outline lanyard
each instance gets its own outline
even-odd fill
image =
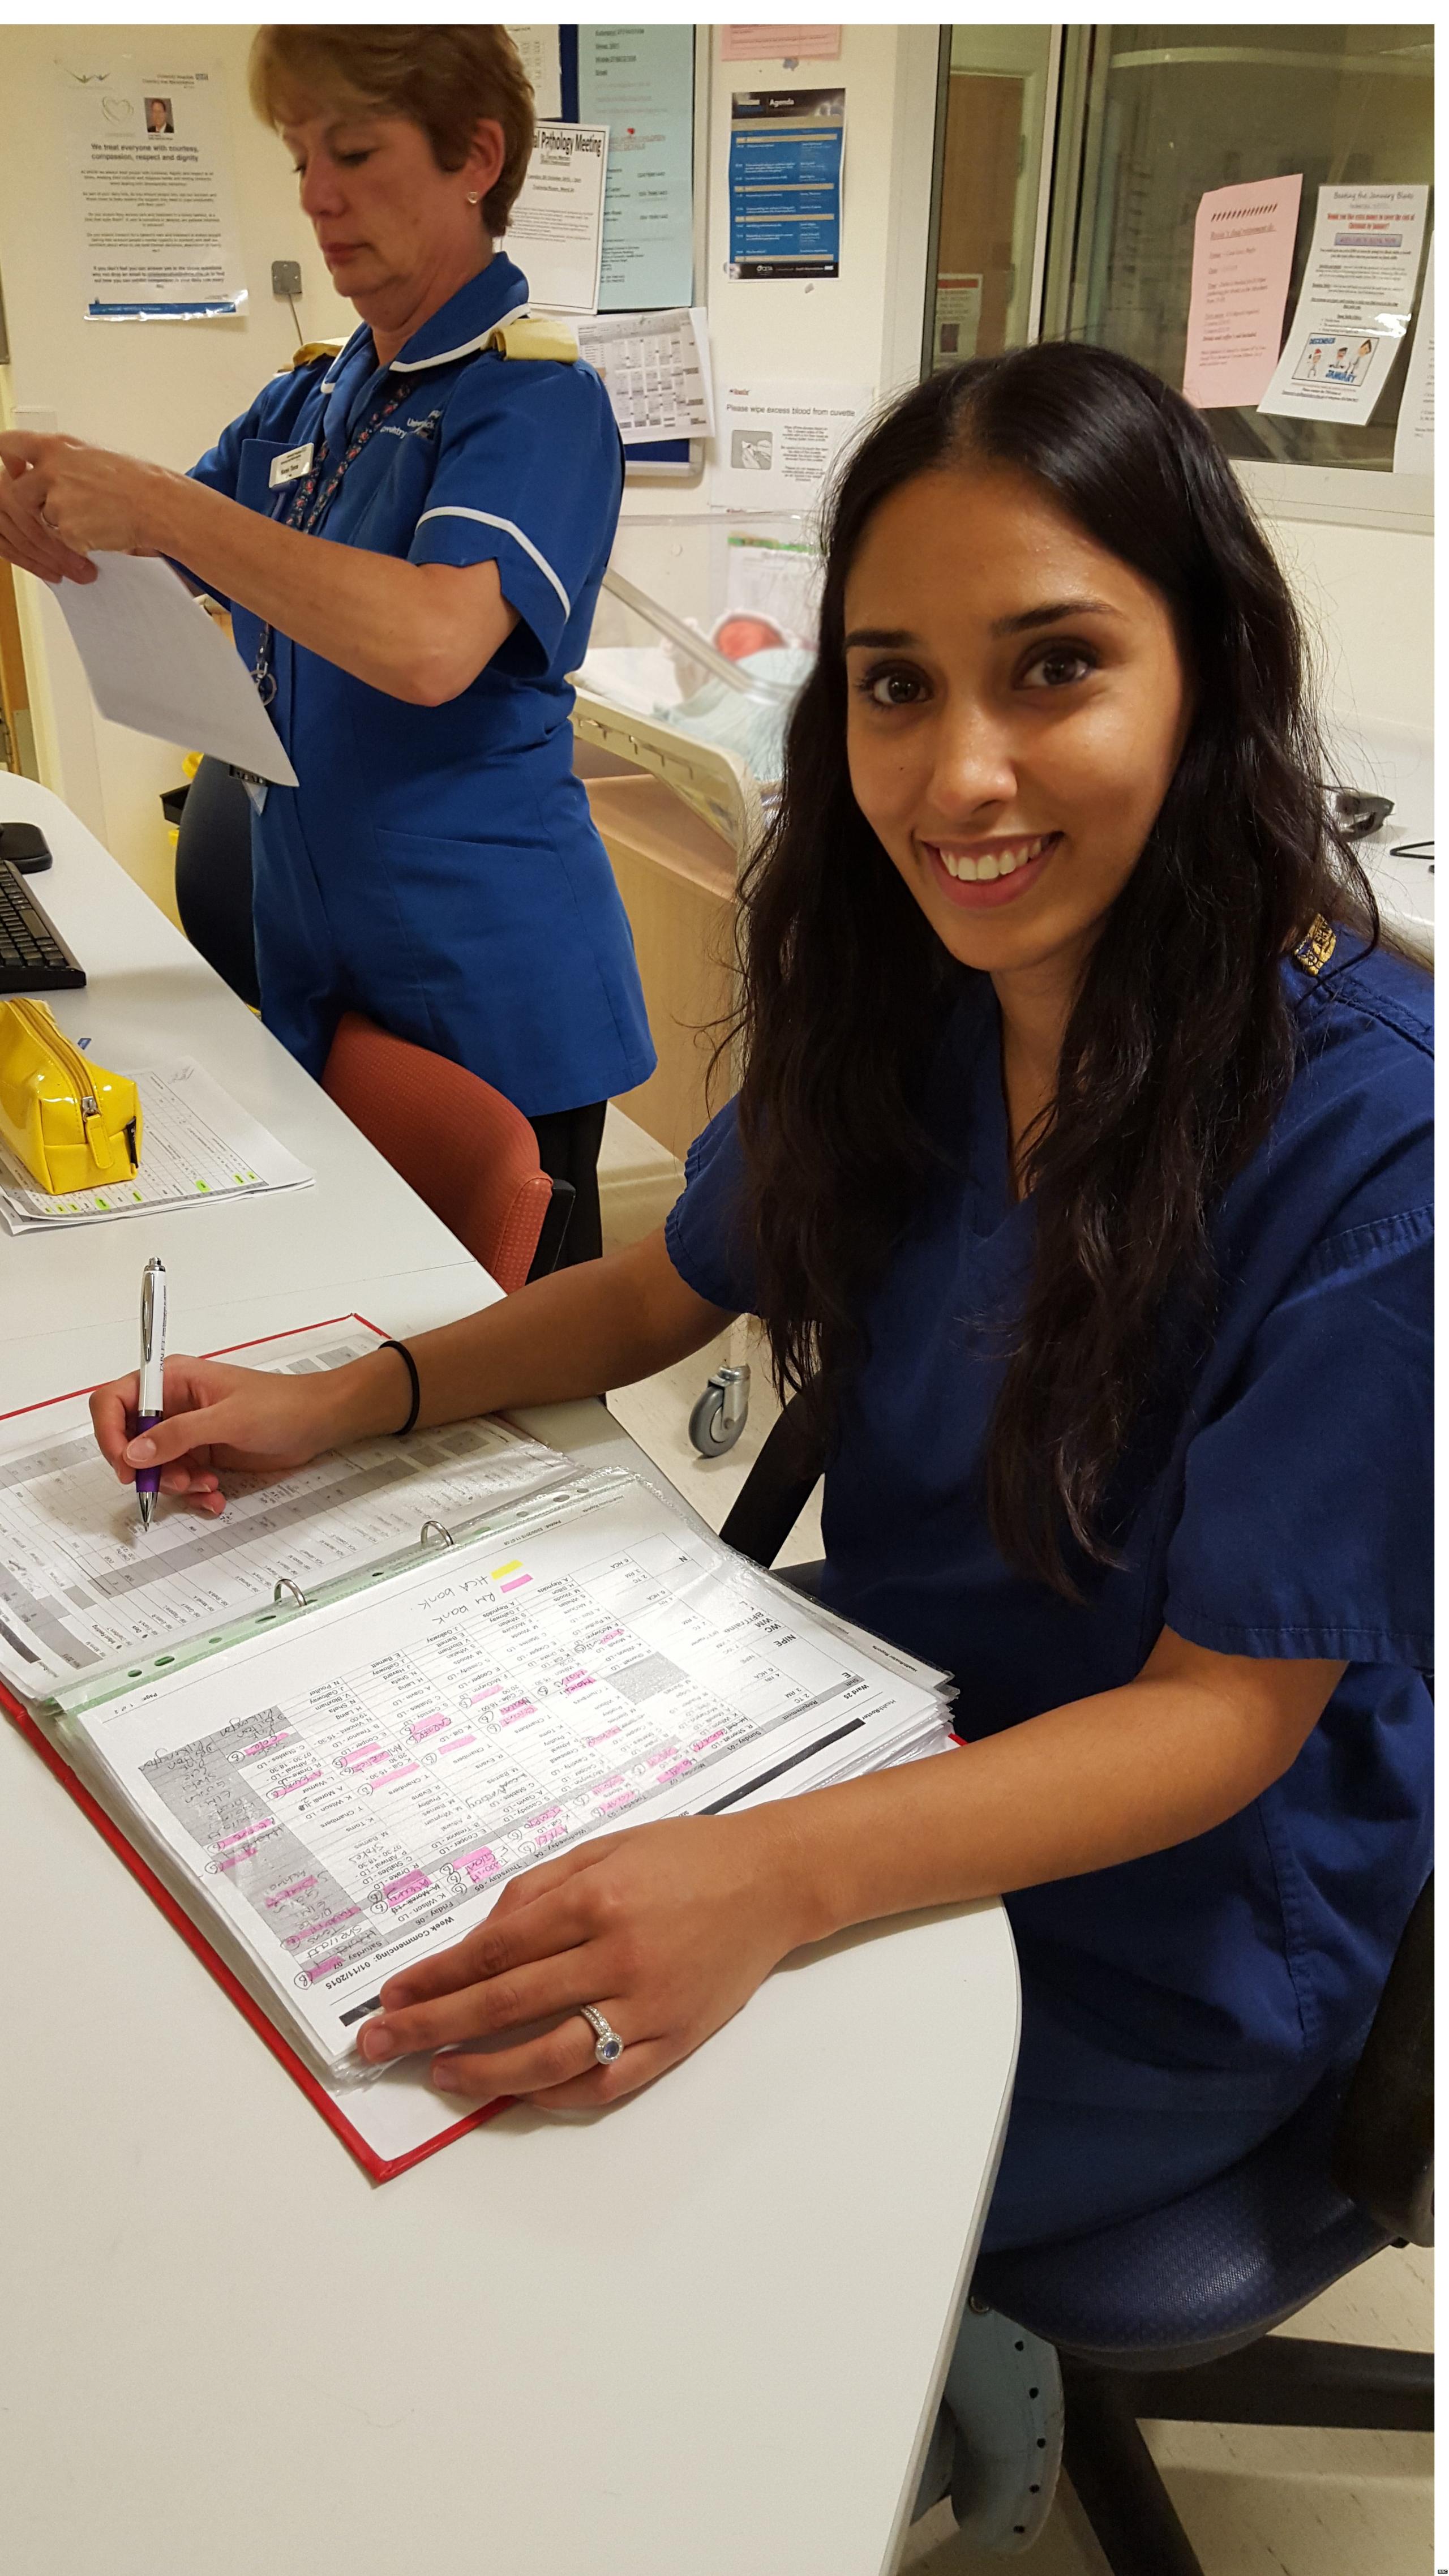
[[[326,475],[327,452],[324,440],[311,472],[294,486],[277,524],[308,534],[318,533],[349,468],[382,424],[412,390],[407,379],[402,378],[388,398],[355,434],[330,476]],[[274,627],[266,622],[260,628],[257,651],[251,675],[264,706],[269,707],[275,699],[277,684],[272,662]]]

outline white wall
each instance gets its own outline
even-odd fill
[[[355,327],[353,310],[336,297],[295,199],[295,185],[282,145],[252,117],[244,88],[252,27],[10,26],[0,28],[0,94],[4,100],[4,149],[0,153],[0,265],[11,350],[11,367],[0,370],[0,413],[10,426],[59,429],[178,468],[188,467],[290,354],[296,339],[289,308],[270,294],[272,259],[300,259],[304,278],[299,313],[306,336],[331,337]],[[238,221],[249,300],[244,318],[197,322],[99,322],[87,320],[74,188],[66,166],[55,63],[102,65],[123,53],[220,64],[226,79]],[[22,574],[17,579],[42,774],[158,900],[167,900],[171,863],[157,796],[181,778],[179,753],[96,717],[67,632],[43,587]]]
[[[243,77],[251,27],[0,28],[0,92],[5,98],[5,149],[0,155],[0,256],[13,363],[0,371],[0,412],[186,467],[292,351],[291,313],[270,295],[270,261],[287,256],[303,263],[302,327],[310,338],[350,330],[353,310],[335,297],[302,217],[282,146],[251,118]],[[845,25],[839,62],[802,65],[797,80],[847,89],[842,275],[834,281],[739,281],[727,277],[729,93],[782,79],[780,63],[722,64],[714,42],[705,269],[698,291],[709,308],[716,370],[724,377],[802,376],[870,384],[879,397],[916,378],[923,309],[937,31],[933,25]],[[251,302],[244,320],[184,324],[88,323],[55,91],[54,61],[113,58],[120,45],[140,56],[157,47],[221,63],[227,77],[239,224]],[[1329,700],[1347,718],[1431,724],[1431,538],[1279,520],[1270,527],[1319,637]],[[170,863],[156,797],[180,775],[175,753],[94,717],[82,675],[52,602],[21,576],[42,772],[150,891],[165,901]],[[625,500],[629,517],[703,509],[708,489],[631,484]],[[675,538],[640,530],[634,573],[668,597]]]
[[[1433,734],[1433,537],[1408,532],[1283,520],[1267,520],[1268,533],[1295,589],[1319,648],[1322,692],[1326,709],[1352,728],[1386,722]]]

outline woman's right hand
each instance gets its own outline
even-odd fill
[[[89,1401],[99,1448],[123,1484],[133,1484],[137,1468],[162,1463],[161,1490],[214,1517],[225,1507],[217,1470],[236,1469],[267,1476],[287,1472],[305,1464],[344,1435],[334,1381],[342,1372],[295,1375],[240,1367],[223,1361],[179,1356],[166,1359],[164,1377],[165,1418],[148,1434],[132,1439],[128,1430],[138,1408],[139,1384],[135,1373],[96,1389]]]

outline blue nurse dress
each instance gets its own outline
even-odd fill
[[[1430,1285],[1432,1181],[1429,983],[1417,970],[1342,933],[1321,972],[1285,965],[1299,1041],[1296,1075],[1269,1138],[1220,1199],[1212,1229],[1222,1295],[1212,1348],[1156,1467],[1127,1473],[1120,1558],[1077,1608],[1003,1563],[986,1528],[980,1465],[1001,1374],[999,1321],[1018,1301],[1031,1259],[1033,1209],[1011,1198],[996,1002],[988,979],[968,974],[936,1062],[927,1116],[953,1167],[929,1195],[869,1308],[869,1354],[850,1390],[824,1487],[825,1602],[953,1672],[958,1733],[971,1742],[1136,1676],[1163,1626],[1224,1655],[1344,1660],[1346,1675],[1289,1771],[1240,1814],[1175,1849],[1006,1897],[1024,1984],[1018,2084],[986,2244],[1041,2242],[1164,2203],[1237,2160],[1287,2116],[1366,2027],[1430,1858]],[[743,1166],[731,1108],[696,1141],[666,1238],[675,1269],[698,1294],[727,1309],[749,1309],[752,1283],[737,1224]]]
[[[337,358],[275,378],[194,470],[198,481],[278,520],[297,504],[296,480],[271,484],[273,464],[305,447],[335,463],[372,424],[319,528],[320,537],[422,564],[494,562],[519,624],[471,685],[447,705],[421,708],[376,690],[278,634],[270,647],[277,692],[270,712],[299,776],[296,790],[271,786],[253,824],[254,916],[263,1019],[314,1075],[320,1075],[341,1012],[356,1007],[396,1034],[466,1065],[534,1117],[602,1101],[643,1081],[655,1064],[627,918],[573,765],[568,674],[582,658],[619,511],[621,446],[601,381],[587,365],[512,359],[480,346],[494,325],[527,304],[527,280],[498,254],[381,369],[365,325]],[[236,646],[249,669],[258,654],[259,620],[234,605]]]

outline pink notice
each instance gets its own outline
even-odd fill
[[[1279,359],[1302,182],[1300,174],[1232,185],[1203,194],[1196,215],[1183,393],[1197,408],[1258,406]]]

